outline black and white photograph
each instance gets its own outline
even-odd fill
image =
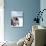
[[[23,12],[21,11],[12,11],[11,14],[11,26],[14,27],[23,27]]]

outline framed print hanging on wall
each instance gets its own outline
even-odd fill
[[[23,27],[23,11],[11,11],[11,26],[14,27]]]

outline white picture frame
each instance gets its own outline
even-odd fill
[[[23,11],[11,11],[11,27],[23,27]]]

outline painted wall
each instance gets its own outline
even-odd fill
[[[21,38],[25,36],[29,31],[31,31],[32,26],[32,22],[34,18],[35,16],[36,18],[36,14],[35,13],[39,11],[40,7],[40,0],[5,0],[4,3],[5,1],[4,5],[4,9],[5,7],[4,12],[4,16],[5,14],[4,19],[4,29],[5,27],[4,31],[5,29],[4,33],[5,37],[4,36],[5,40],[10,41],[17,41]],[[23,11],[24,13],[24,26],[21,28],[12,28],[10,23],[11,23],[10,19],[11,21],[11,11]]]
[[[40,25],[45,26],[46,28],[46,10],[43,12],[42,18],[43,16],[43,21],[44,22],[40,21]],[[46,9],[46,4],[46,0],[40,0],[40,10],[43,11],[41,10]]]

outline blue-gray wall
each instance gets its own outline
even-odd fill
[[[35,14],[38,10],[39,12],[40,6],[40,0],[5,0],[4,3],[5,1],[4,5],[4,9],[5,7],[4,12],[4,16],[5,14],[4,19],[4,27],[5,25],[4,29],[5,27],[4,31],[5,29],[4,33],[5,37],[4,36],[5,40],[10,41],[17,41],[21,38],[23,37],[31,30],[32,26],[32,21],[35,16],[36,18],[36,14]],[[21,28],[12,28],[10,23],[11,23],[10,19],[11,21],[11,11],[14,11],[12,10],[17,11],[23,11],[24,13],[24,26]]]
[[[46,10],[43,12],[42,18],[43,16],[43,21],[44,22],[40,21],[40,25],[45,26],[46,28]],[[41,0],[40,3],[40,10],[43,11],[41,10],[46,9],[46,4],[46,0]]]

